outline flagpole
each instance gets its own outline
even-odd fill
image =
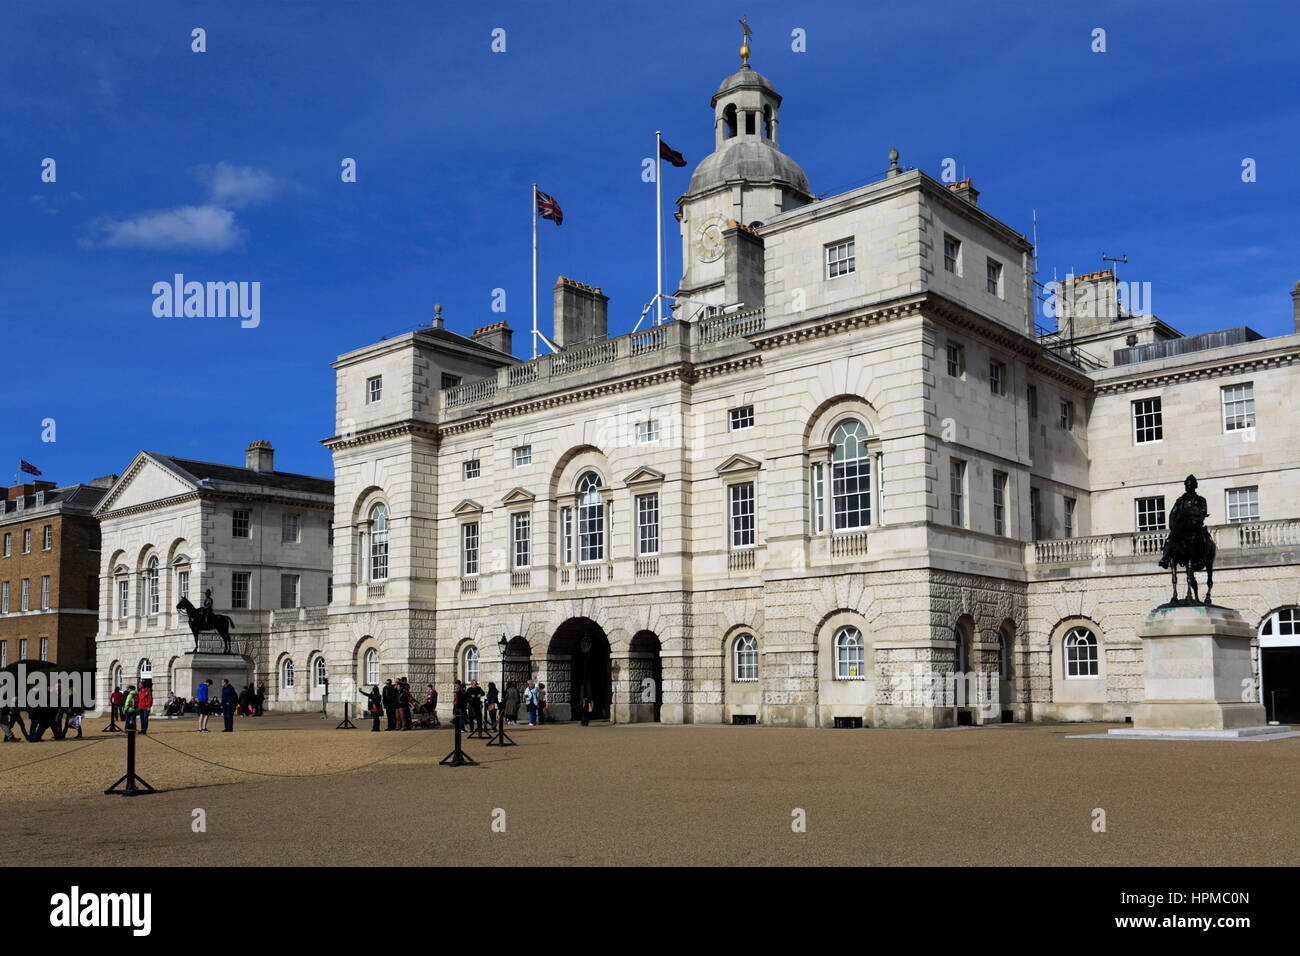
[[[656,241],[657,263],[656,306],[656,325],[661,325],[663,320],[662,309],[662,290],[663,286],[662,275],[662,210],[661,187],[661,131],[656,131],[656,148],[655,152],[656,172],[655,178],[656,186]]]
[[[537,339],[538,332],[537,319],[537,185],[535,182],[532,186],[532,359],[538,358]]]

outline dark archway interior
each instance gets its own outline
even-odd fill
[[[634,636],[630,644],[629,665],[634,669],[631,692],[635,701],[645,702],[644,692],[648,690],[652,695],[653,712],[652,721],[659,722],[661,718],[662,694],[663,681],[662,676],[661,643],[656,635],[649,631],[641,631]],[[647,678],[652,682],[648,687],[643,682]]]
[[[1263,702],[1267,718],[1282,723],[1300,722],[1300,647],[1266,647],[1261,649],[1263,684]]]
[[[567,659],[569,663],[569,675],[562,682],[567,693],[567,702],[572,708],[572,719],[579,719],[579,708],[586,695],[592,700],[591,720],[609,719],[611,703],[611,667],[610,648],[607,636],[599,625],[587,618],[571,618],[557,629],[548,647],[548,670],[558,672],[557,664]],[[557,685],[549,687],[548,700],[560,703]],[[582,647],[584,638],[590,638],[590,649],[584,653]],[[552,709],[548,703],[547,711],[548,717]]]
[[[531,648],[527,640],[521,636],[515,636],[509,640],[505,653],[504,680],[507,683],[502,685],[502,692],[509,682],[514,681],[519,688],[524,688],[528,680],[533,679],[531,656]]]

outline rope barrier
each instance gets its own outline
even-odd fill
[[[102,738],[94,739],[83,745],[70,750],[48,755],[25,763],[6,768],[0,769],[0,773],[6,773],[18,769],[49,760],[68,755],[113,738],[103,737]]]
[[[146,736],[146,739],[168,749],[206,764],[239,773],[282,778],[305,778],[337,775],[352,772],[369,767],[405,753],[421,745],[422,741],[372,761],[356,766],[333,771],[297,774],[291,773],[277,773],[240,768],[207,759],[168,744],[152,736]]]

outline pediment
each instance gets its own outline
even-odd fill
[[[453,515],[460,516],[471,514],[480,514],[483,510],[483,506],[479,503],[470,499],[465,499],[452,510]]]
[[[168,499],[199,490],[197,484],[184,478],[155,459],[148,452],[141,452],[105,496],[96,509],[96,513],[100,514]]]
[[[731,456],[715,468],[716,474],[723,475],[759,470],[762,464],[757,460],[742,454],[736,454]]]
[[[519,487],[515,487],[502,498],[502,503],[507,506],[516,504],[527,503],[532,503],[535,499],[535,495]]]
[[[624,479],[625,483],[629,485],[656,482],[662,482],[665,478],[665,474],[653,468],[647,466],[643,466],[638,468]]]

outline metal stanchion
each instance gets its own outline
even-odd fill
[[[156,792],[154,788],[136,774],[135,769],[135,757],[136,729],[129,726],[126,730],[127,738],[127,761],[126,774],[105,791],[106,795],[114,794],[128,796],[133,796]],[[119,790],[124,783],[125,787]]]
[[[101,732],[112,732],[110,733],[122,732],[122,728],[118,727],[116,723],[117,707],[114,705],[110,705],[110,724],[104,728]]]
[[[440,761],[440,765],[457,766],[470,765],[475,766],[479,764],[463,752],[461,744],[462,725],[463,717],[453,717],[454,729],[454,750]]]
[[[350,702],[346,701],[344,703],[344,716],[343,720],[335,729],[356,729],[354,725],[350,722],[349,713]]]

